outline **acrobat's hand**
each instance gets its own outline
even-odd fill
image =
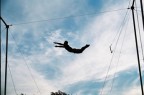
[[[59,44],[57,42],[53,42],[55,44]]]
[[[62,43],[54,42],[54,44],[63,45]]]

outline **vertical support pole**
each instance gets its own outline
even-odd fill
[[[1,60],[2,60],[1,47],[1,21],[0,21],[0,95],[2,95],[2,91],[1,88],[2,90],[1,85],[1,78],[2,80],[1,75],[1,71],[2,61]],[[2,1],[3,0],[0,0],[0,7],[2,4],[1,5]],[[1,20],[1,8],[0,10],[0,18]]]
[[[143,88],[142,76],[141,71],[140,61],[139,56],[138,43],[137,38],[136,27],[135,23],[134,10],[134,1],[133,4],[131,7],[133,20],[134,30],[135,39],[136,47],[137,57],[138,63],[139,73],[140,79],[141,89],[142,95],[144,95]]]
[[[6,53],[5,66],[5,86],[4,95],[6,95],[7,85],[7,68],[8,56],[8,33],[9,25],[6,25],[6,30],[7,28],[6,35]]]
[[[144,12],[143,8],[143,4],[142,0],[140,0],[141,12],[142,17],[141,15],[142,19],[143,25],[143,31],[144,29],[144,15],[143,10]]]
[[[5,82],[4,91],[4,95],[6,95],[6,92],[7,88],[6,90],[7,86],[7,70],[8,56],[8,30],[10,25],[7,25],[6,23],[0,15],[0,18],[5,25],[6,27],[6,51],[5,64]]]
[[[2,61],[1,60],[2,60],[1,47],[1,22],[0,20],[0,95],[2,95],[1,86],[1,69]]]

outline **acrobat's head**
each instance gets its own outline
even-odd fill
[[[66,41],[65,40],[64,45],[68,45],[68,41]]]

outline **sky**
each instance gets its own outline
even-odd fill
[[[135,46],[135,42],[131,10],[127,8],[132,4],[132,0],[1,0],[1,15],[8,25],[13,25],[9,27],[9,37],[8,60],[7,90],[7,95],[14,95],[23,93],[27,95],[50,95],[51,92],[55,92],[59,90],[73,95],[141,95],[138,66]],[[140,41],[140,34],[141,38],[142,44],[144,43],[144,34],[142,26],[140,8],[139,4],[139,0],[137,0],[137,6],[136,8],[138,16],[141,35],[138,31],[138,24],[136,25],[137,31],[139,48],[142,76],[144,81],[144,64],[141,45]],[[62,48],[56,48],[53,42],[59,42],[63,43],[66,39],[69,43],[69,45],[75,48],[80,48],[87,44],[91,45],[83,53],[79,54],[74,54],[69,52]],[[2,86],[2,90],[1,95],[4,95],[4,88],[5,54],[5,41],[6,31],[5,27],[3,23],[1,23],[2,43]],[[113,52],[112,54],[110,50],[110,46]]]

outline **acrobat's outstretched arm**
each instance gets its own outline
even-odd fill
[[[54,46],[57,47],[64,48],[64,46]]]
[[[64,44],[56,42],[53,43],[55,44],[64,45]]]

